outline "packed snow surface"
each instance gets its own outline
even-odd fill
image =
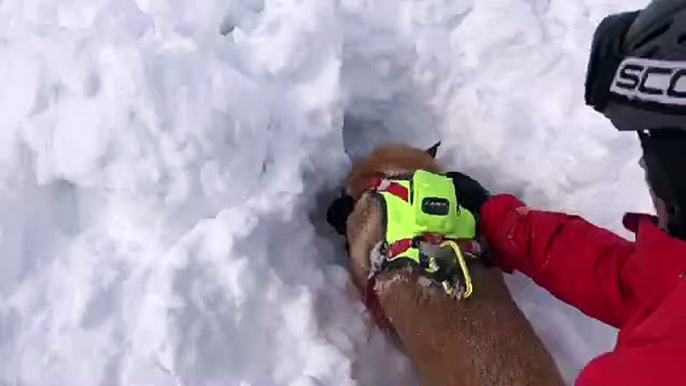
[[[439,159],[452,169],[468,172],[495,193],[512,192],[536,207],[578,213],[627,237],[619,222],[623,211],[653,211],[638,163],[639,149],[635,136],[615,132],[607,121],[583,104],[583,83],[592,31],[606,13],[642,7],[647,0],[107,0],[1,0],[0,17],[0,385],[401,385],[413,377],[407,360],[371,327],[355,292],[349,286],[342,241],[324,224],[323,212],[353,160],[384,139],[428,147],[440,138]],[[615,331],[560,303],[520,275],[507,278],[515,297],[560,365],[569,384],[588,360],[613,347]]]

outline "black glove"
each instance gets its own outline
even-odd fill
[[[481,208],[486,201],[492,196],[479,182],[464,174],[459,172],[449,172],[445,174],[454,181],[453,182],[457,195],[457,200],[459,204],[471,212],[476,216],[479,216]]]
[[[446,175],[452,179],[456,191],[458,203],[472,213],[475,217],[477,230],[475,244],[471,244],[471,248],[466,248],[468,254],[472,254],[482,262],[487,267],[493,267],[492,255],[490,247],[481,234],[481,218],[480,214],[482,206],[490,199],[491,195],[479,182],[464,174],[459,172],[448,172]]]
[[[336,231],[340,235],[346,235],[346,223],[349,216],[354,211],[355,201],[350,195],[343,195],[332,202],[327,211],[327,221]]]

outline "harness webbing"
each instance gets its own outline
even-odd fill
[[[387,192],[405,201],[409,201],[409,190],[405,187],[398,183],[381,177],[377,177],[372,184],[371,189],[378,192]]]

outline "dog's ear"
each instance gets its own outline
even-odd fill
[[[429,149],[425,150],[431,157],[435,158],[437,153],[438,147],[441,145],[441,141],[439,141],[431,147]]]

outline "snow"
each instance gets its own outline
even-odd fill
[[[461,1],[361,0],[70,0],[7,0],[0,2],[0,344],[0,383],[31,385],[247,385],[402,384],[413,376],[408,361],[370,327],[355,292],[349,287],[342,243],[324,223],[323,212],[353,160],[384,138],[426,147],[442,139],[438,157],[452,169],[468,172],[495,192],[513,192],[535,207],[576,213],[624,235],[619,219],[625,210],[653,211],[638,162],[639,150],[635,136],[615,132],[609,123],[583,104],[583,76],[593,29],[606,13],[643,7],[648,1],[498,0]],[[507,279],[517,300],[561,366],[569,384],[587,361],[613,347],[615,331],[560,303],[519,275]]]

